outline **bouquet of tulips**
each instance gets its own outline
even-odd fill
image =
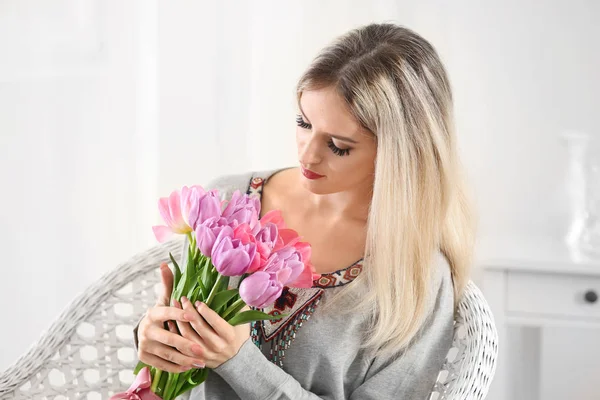
[[[185,268],[181,268],[170,253],[170,257],[174,268],[174,284],[171,297],[178,301],[185,295],[193,304],[197,301],[203,302],[233,326],[253,321],[280,319],[283,315],[273,316],[257,310],[241,311],[247,305],[257,309],[273,304],[281,294],[284,286],[293,287],[311,287],[316,276],[310,262],[311,250],[309,244],[301,241],[296,232],[286,228],[280,212],[276,210],[269,212],[260,218],[260,200],[236,191],[229,200],[221,201],[217,190],[206,191],[200,186],[184,187],[180,190],[174,191],[170,196],[159,200],[159,211],[166,225],[152,227],[158,242],[164,242],[174,234],[188,235],[188,244]],[[169,373],[139,362],[134,371],[137,377],[127,392],[117,394],[111,399],[173,399],[205,381],[209,372],[208,368],[194,369],[180,373]],[[229,287],[231,277],[236,277],[237,285]]]

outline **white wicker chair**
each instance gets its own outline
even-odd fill
[[[132,331],[140,316],[154,303],[159,285],[158,264],[167,261],[169,251],[176,259],[180,258],[183,241],[175,240],[155,247],[134,257],[103,277],[72,302],[30,350],[0,375],[0,399],[106,399],[116,392],[123,391],[129,386],[133,379],[132,369],[137,361],[132,339]],[[461,400],[484,399],[494,372],[497,352],[497,336],[491,313],[481,293],[471,282],[459,306],[455,324],[454,343],[431,394],[430,400]]]
[[[428,400],[478,400],[485,399],[495,372],[498,349],[498,337],[492,313],[482,293],[474,283],[470,281],[458,305],[458,311],[455,316],[454,327],[454,334],[452,346],[447,355],[431,394]]]

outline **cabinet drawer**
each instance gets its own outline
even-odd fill
[[[586,293],[591,291],[600,297],[600,278],[579,275],[557,274],[545,274],[509,271],[507,277],[507,308],[509,312],[523,312],[551,316],[573,317],[580,318],[600,318],[600,299],[594,302],[586,301]],[[588,297],[594,297],[591,293]]]

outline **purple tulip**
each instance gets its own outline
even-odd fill
[[[190,226],[195,231],[198,226],[210,218],[219,217],[221,216],[221,202],[217,191],[212,191],[206,192],[196,191],[191,194],[191,205],[189,217]]]
[[[210,217],[196,228],[195,232],[197,245],[203,255],[207,257],[212,257],[212,251],[217,238],[222,229],[228,226],[226,219],[221,217]]]
[[[235,191],[223,211],[222,216],[227,219],[230,225],[234,228],[241,224],[246,223],[250,226],[251,230],[256,234],[258,229],[260,229],[259,218],[261,206],[260,201],[258,198],[247,195],[242,195],[239,191]]]
[[[271,254],[263,270],[271,275],[272,279],[279,281],[282,285],[286,285],[295,281],[300,275],[304,269],[304,266],[301,255],[294,247],[285,247]]]
[[[275,279],[271,279],[271,275],[269,273],[258,271],[244,279],[241,284],[239,290],[240,296],[244,301],[247,304],[254,307],[261,308],[273,303],[281,294],[283,289],[283,285]]]
[[[212,262],[219,273],[225,276],[239,276],[244,274],[249,268],[256,254],[256,246],[253,242],[244,244],[241,239],[234,238],[234,234],[233,230],[230,226],[226,226],[221,229],[212,249]]]

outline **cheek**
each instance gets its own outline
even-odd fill
[[[301,153],[304,149],[308,143],[310,134],[305,131],[299,128],[296,132],[296,142],[298,153]]]

